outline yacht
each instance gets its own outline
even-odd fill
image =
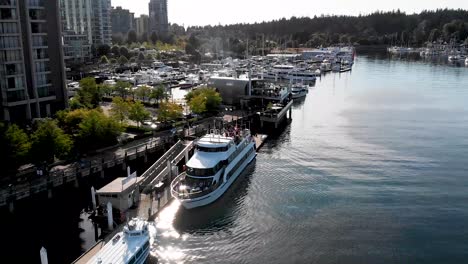
[[[327,60],[325,60],[321,63],[320,68],[321,72],[330,72],[332,69],[332,64]]]
[[[148,222],[138,218],[134,218],[124,226],[123,231],[119,232],[96,253],[86,264],[141,264],[146,263],[146,261],[150,252],[150,237],[148,227]]]
[[[294,70],[294,66],[290,65],[276,65],[272,67],[274,68],[273,69],[271,73],[274,76],[278,76],[276,77],[281,78],[286,79],[289,74]]]
[[[221,134],[215,130],[196,141],[196,145],[195,152],[191,159],[187,162],[186,171],[173,180],[171,184],[171,193],[173,197],[180,201],[186,209],[190,209],[207,205],[214,202],[223,195],[244,170],[250,162],[254,160],[256,156],[255,144],[249,130],[240,131],[236,128]]]
[[[286,79],[296,81],[301,81],[299,80],[308,81],[316,81],[316,72],[313,72],[305,70],[306,71],[293,71],[288,74],[286,78]]]
[[[294,84],[291,88],[291,95],[293,99],[301,98],[306,96],[308,92],[308,87],[307,85],[299,84]]]
[[[465,65],[468,66],[468,58],[466,58],[465,61]]]
[[[451,62],[466,61],[466,59],[464,55],[452,55],[448,57],[448,61]]]

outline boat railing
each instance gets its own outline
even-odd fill
[[[171,193],[173,197],[177,197],[181,199],[198,198],[210,193],[214,190],[213,186],[209,187],[203,187],[205,188],[198,187],[199,190],[190,189],[188,188],[182,191],[179,189],[185,178],[186,178],[187,174],[184,172],[178,176],[172,181],[171,186]]]

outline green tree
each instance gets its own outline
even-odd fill
[[[203,96],[195,96],[188,102],[188,106],[189,105],[192,112],[199,114],[205,113],[207,111],[206,104],[206,98]]]
[[[89,77],[85,78],[80,81],[80,87],[77,92],[77,96],[76,97],[80,104],[87,108],[94,108],[98,106],[102,98],[102,95],[98,85],[97,86],[95,78]]]
[[[122,55],[122,56],[119,57],[118,62],[120,65],[123,65],[128,63],[130,61],[126,58],[128,57],[126,57]]]
[[[150,38],[150,39],[153,44],[157,44],[156,43],[159,39],[156,33],[157,32],[152,32]]]
[[[103,55],[100,59],[100,63],[103,64],[109,64],[109,60],[108,60],[107,56]]]
[[[98,87],[101,95],[105,95],[110,96],[114,90],[114,87],[108,84],[100,84]]]
[[[46,120],[39,123],[38,127],[32,135],[31,138],[31,159],[38,164],[42,162],[53,163],[55,158],[61,159],[67,157],[71,150],[73,145],[73,142],[69,135],[65,134],[63,130],[59,128],[56,121],[52,120]]]
[[[207,112],[215,112],[219,111],[219,107],[222,101],[220,94],[213,88],[206,87],[208,88],[202,88],[194,90],[188,93],[185,98],[192,111],[198,114],[201,114]]]
[[[104,44],[97,46],[97,55],[101,57],[102,56],[107,56],[109,53],[111,49],[109,45],[105,44]]]
[[[114,89],[122,98],[126,98],[129,93],[130,88],[131,90],[132,85],[128,82],[117,81],[114,87]]]
[[[143,101],[146,102],[149,97],[151,93],[151,88],[148,86],[145,85],[138,87],[136,91],[136,95]]]
[[[81,108],[81,109],[70,110],[66,110],[60,111],[56,114],[57,118],[58,124],[67,134],[72,135],[76,135],[79,131],[79,125],[87,115],[88,114],[90,110]]]
[[[113,47],[112,45],[111,51],[115,57],[121,56],[120,55],[120,47],[116,45],[114,45]]]
[[[134,30],[130,30],[127,35],[127,43],[129,44],[138,42],[137,41],[137,35],[135,31]]]
[[[170,121],[175,120],[182,117],[183,115],[183,107],[175,103],[169,102],[165,102],[160,104],[158,111],[158,117],[157,117],[160,122],[166,122]]]
[[[113,117],[121,123],[121,124],[125,122],[125,121],[128,117],[129,113],[130,103],[126,101],[120,97],[114,97],[112,102],[112,106],[110,112],[112,117]]]
[[[123,46],[122,45],[119,49],[119,52],[120,56],[126,56],[124,57],[129,58],[129,52],[127,48]]]
[[[159,86],[152,90],[150,94],[150,98],[155,100],[159,103],[161,100],[169,98],[166,92],[166,91],[163,86],[159,85],[161,86]]]
[[[145,59],[148,61],[152,62],[153,60],[154,62],[154,56],[152,54],[148,54]]]
[[[430,42],[434,42],[438,40],[440,38],[441,34],[439,30],[440,29],[434,28],[436,29],[432,29],[429,35],[428,40]]]
[[[0,123],[0,142],[1,152],[0,156],[5,165],[4,169],[7,171],[14,171],[21,165],[27,162],[29,153],[31,146],[28,135],[19,127],[15,124],[8,126],[8,127],[2,123]]]
[[[145,61],[146,57],[145,59],[145,56],[143,52],[140,52],[138,56],[138,61],[141,61],[139,62]]]
[[[79,131],[77,139],[77,147],[82,151],[87,151],[102,147],[104,147],[115,144],[117,142],[117,138],[123,130],[121,125],[114,118],[106,116],[106,115],[97,109],[88,111],[88,113],[79,125]]]
[[[136,103],[130,105],[129,112],[129,119],[136,122],[138,127],[139,127],[141,123],[145,120],[149,119],[149,118],[151,115],[149,111],[145,109],[144,105],[140,102],[134,102]]]

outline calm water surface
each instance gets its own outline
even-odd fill
[[[256,161],[222,200],[211,206],[193,211],[184,211],[176,201],[164,210],[158,220],[158,232],[154,253],[164,263],[410,263],[464,263],[468,257],[468,69],[420,62],[380,59],[368,56],[359,56],[351,73],[327,75],[321,79],[302,102],[296,102],[293,111],[293,121],[282,134],[270,140],[259,153]]]

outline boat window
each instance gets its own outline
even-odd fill
[[[213,176],[223,167],[222,162],[220,162],[213,168],[205,168],[199,169],[201,168],[195,168],[187,167],[187,169],[186,171],[188,175],[201,177],[202,176]]]
[[[136,255],[136,259],[139,259],[143,251],[141,247],[137,252]]]
[[[136,261],[136,259],[134,255],[127,263],[128,264],[134,264]]]
[[[217,147],[204,147],[197,145],[197,150],[203,152],[224,152],[228,151],[229,146]]]
[[[143,249],[147,249],[149,246],[149,241],[146,241],[145,245],[144,243]]]

